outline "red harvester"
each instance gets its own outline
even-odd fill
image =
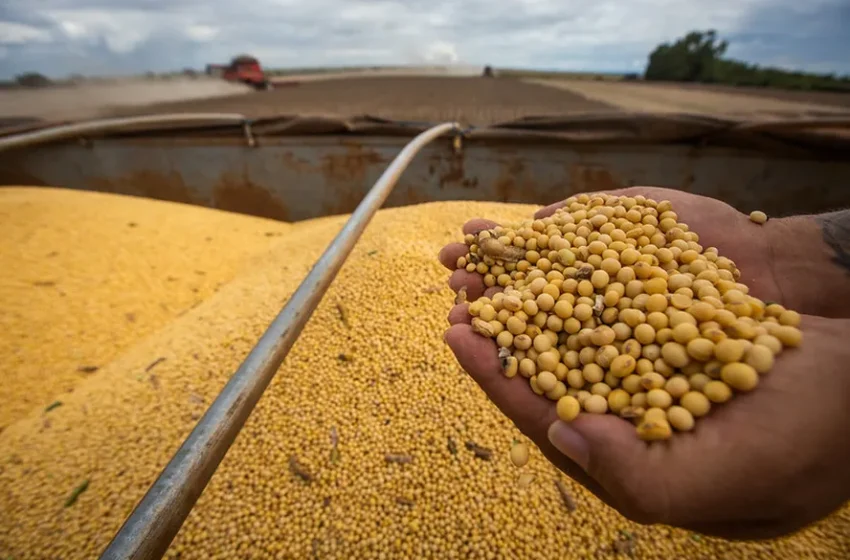
[[[207,66],[207,74],[221,76],[226,80],[244,83],[258,89],[270,89],[271,84],[267,79],[263,70],[258,60],[252,56],[246,55],[239,55],[231,60],[230,64],[226,66],[211,64]]]

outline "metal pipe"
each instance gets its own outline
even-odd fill
[[[226,124],[235,123],[244,125],[250,121],[243,115],[234,113],[187,113],[185,114],[167,114],[93,120],[56,126],[30,132],[0,138],[0,151],[75,137],[88,133],[98,133],[115,130],[119,130],[129,127],[148,124],[193,123]]]
[[[159,558],[163,555],[292,346],[374,214],[383,204],[409,163],[422,147],[446,132],[460,130],[458,123],[443,123],[421,133],[405,146],[367,194],[249,354],[104,551],[101,560]]]

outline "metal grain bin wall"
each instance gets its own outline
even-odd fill
[[[388,207],[447,200],[481,200],[543,204],[577,193],[639,185],[664,186],[719,198],[746,212],[758,208],[774,216],[822,211],[850,204],[850,141],[834,121],[776,121],[765,123],[738,122],[689,116],[635,115],[527,119],[484,129],[471,129],[461,137],[447,137],[423,150],[402,177],[387,203]],[[238,124],[178,126],[148,122],[143,126],[73,136],[72,140],[34,144],[0,152],[0,185],[46,185],[127,194],[206,206],[289,221],[351,212],[405,143],[426,126],[367,118],[347,120],[312,117],[270,119]]]

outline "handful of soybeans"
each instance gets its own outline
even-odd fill
[[[458,259],[457,267],[481,274],[487,287],[501,287],[503,291],[469,303],[473,331],[496,340],[504,375],[527,377],[533,392],[557,402],[557,416],[569,423],[582,411],[594,414],[612,413],[633,421],[642,440],[664,440],[676,431],[692,431],[696,419],[707,415],[712,407],[757,387],[760,375],[766,374],[783,348],[801,345],[800,315],[774,303],[769,305],[750,295],[734,262],[699,244],[699,236],[680,221],[669,200],[657,202],[642,196],[624,197],[584,194],[570,198],[550,217],[468,234],[465,238],[469,253]]]

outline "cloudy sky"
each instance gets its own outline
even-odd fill
[[[649,51],[660,42],[671,40],[694,28],[713,28],[730,41],[729,56],[763,64],[822,72],[850,73],[850,0],[544,0],[0,0],[0,79],[36,70],[57,78],[71,74],[128,74],[202,67],[209,62],[223,62],[241,51],[253,54],[269,67],[300,67],[448,63],[588,71],[641,71]]]

